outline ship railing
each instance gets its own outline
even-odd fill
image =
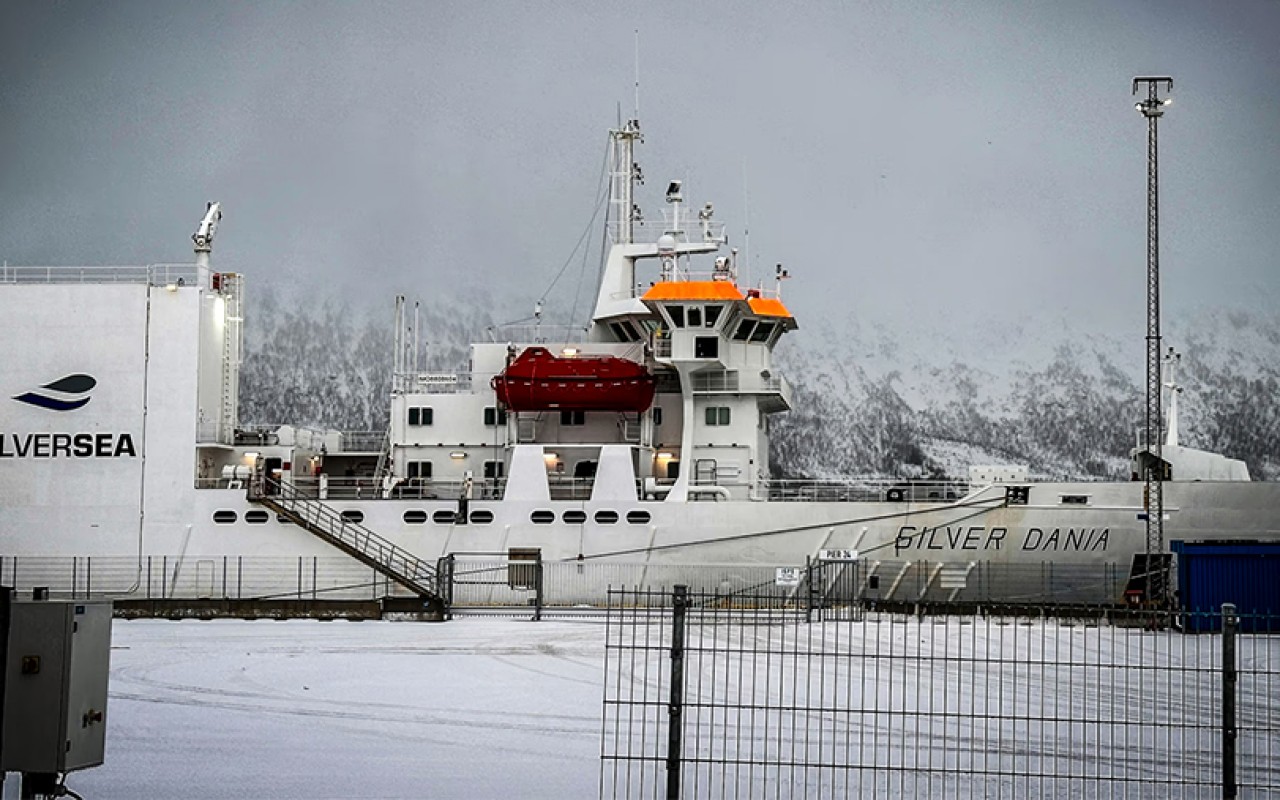
[[[725,223],[713,220],[705,222],[697,217],[698,210],[683,208],[677,220],[672,220],[669,212],[664,213],[665,220],[632,221],[632,240],[636,243],[656,243],[661,236],[679,230],[678,243],[719,243],[724,241]],[[621,228],[619,221],[611,221],[607,227],[610,241],[614,244],[620,240]]]
[[[159,264],[139,266],[16,266],[0,264],[0,283],[15,284],[140,284],[155,286],[197,286],[206,287],[210,285],[210,269],[194,264]]]
[[[304,427],[281,423],[260,423],[236,428],[234,444],[246,446],[272,446],[297,447],[317,451],[331,443],[331,437],[337,436],[337,432],[326,431],[318,428]]]
[[[549,476],[548,481],[551,500],[590,500],[594,483],[594,478],[584,478]]]
[[[235,441],[235,432],[233,427],[220,422],[202,422],[197,425],[197,444],[213,444],[232,445]]]
[[[653,349],[655,357],[660,358],[670,358],[672,354],[672,340],[667,337],[658,338],[656,335],[653,339]]]
[[[341,431],[339,435],[339,452],[350,453],[367,453],[380,452],[383,448],[383,444],[386,438],[386,431]]]
[[[295,477],[292,484],[301,495],[314,499],[341,500],[411,499],[428,500],[456,500],[462,495],[464,482],[460,480],[410,478],[398,479],[388,488],[383,481],[371,476],[328,476],[322,493],[320,477]],[[472,483],[472,499],[500,499],[506,481],[502,479],[475,479]]]
[[[490,327],[487,331],[489,341],[495,343],[534,343],[539,344],[577,342],[585,340],[588,328],[580,325],[543,324],[539,325],[518,325]]]
[[[970,485],[963,481],[932,481],[877,479],[837,481],[807,480],[771,480],[761,481],[760,491],[763,497],[771,502],[944,502],[960,500],[969,493]]]

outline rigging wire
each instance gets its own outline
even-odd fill
[[[578,239],[571,252],[541,296],[541,302],[545,304],[546,297],[550,294],[578,253],[594,226],[608,194],[608,185],[605,179],[608,167],[608,147],[606,147],[605,157],[602,162],[598,183],[599,188],[591,217]],[[581,288],[580,283],[573,302],[576,310],[577,296]]]

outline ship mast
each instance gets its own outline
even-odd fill
[[[639,165],[634,161],[634,145],[643,141],[638,119],[632,118],[618,128],[610,130],[610,151],[609,162],[610,184],[610,215],[616,226],[613,231],[615,244],[630,244],[634,242],[634,224],[639,218],[639,211],[634,199],[634,187],[644,182]]]

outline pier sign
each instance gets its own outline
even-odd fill
[[[855,549],[824,549],[819,551],[819,561],[842,562],[851,562],[859,560],[859,552]]]

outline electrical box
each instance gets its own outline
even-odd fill
[[[3,708],[3,750],[0,754],[0,770],[7,772],[60,773],[101,765],[104,759],[112,611],[111,601],[16,600],[11,604]]]

